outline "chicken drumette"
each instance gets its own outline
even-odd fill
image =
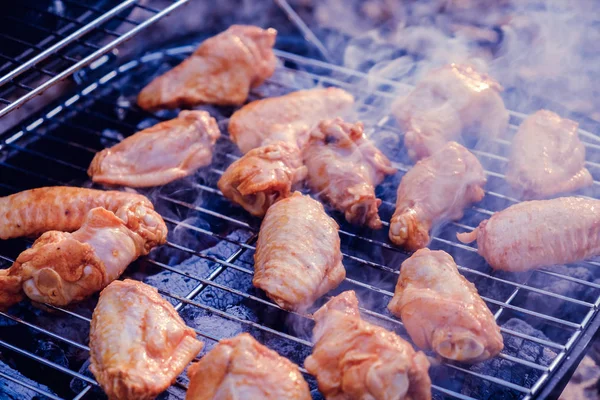
[[[163,122],[141,131],[125,139],[117,145],[97,153],[88,169],[88,173],[94,182],[140,187],[163,185],[177,179],[190,175],[199,168],[210,164],[212,157],[212,149],[216,141],[220,136],[220,131],[216,122],[207,111],[182,111],[177,118]]]
[[[338,210],[344,213],[346,220],[352,223],[361,225],[365,224],[374,229],[379,229],[382,225],[378,212],[378,208],[382,201],[375,196],[375,186],[379,184],[385,176],[396,172],[389,161],[364,134],[362,123],[351,124],[345,122],[340,118],[322,121],[310,134],[308,144],[304,151],[304,162],[308,169],[308,181],[310,188]]]
[[[319,389],[327,399],[418,400],[431,399],[431,382],[428,373],[429,363],[423,352],[416,352],[410,344],[392,332],[362,320],[359,314],[358,301],[353,291],[347,291],[333,298],[314,314],[316,323],[313,334],[314,347],[312,355],[305,360],[305,368],[317,378]]]

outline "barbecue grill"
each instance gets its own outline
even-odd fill
[[[75,23],[82,16],[68,17],[75,30],[68,33],[46,32],[55,39],[41,45],[28,44],[32,50],[23,57],[0,54],[7,63],[0,70],[1,117],[43,90],[95,60],[86,75],[80,75],[72,90],[10,129],[0,136],[0,197],[35,187],[57,185],[92,186],[85,171],[96,152],[145,127],[176,116],[175,110],[150,113],[137,107],[134,99],[144,85],[188,56],[199,43],[194,42],[147,53],[120,64],[102,55],[186,1],[179,0],[160,10],[132,0],[109,6],[82,6],[95,20]],[[476,252],[476,248],[457,242],[454,234],[475,228],[482,220],[518,201],[510,196],[503,174],[510,140],[498,139],[484,149],[473,149],[486,170],[488,181],[484,200],[466,211],[464,218],[435,232],[430,248],[447,250],[455,259],[461,273],[475,285],[499,322],[506,346],[498,357],[474,366],[438,361],[430,368],[434,399],[523,399],[557,397],[599,327],[600,281],[599,262],[591,261],[517,274],[493,271]],[[124,276],[139,279],[158,288],[206,343],[206,352],[219,340],[245,331],[300,366],[311,350],[311,315],[284,311],[252,286],[253,256],[260,221],[224,199],[215,184],[226,167],[241,156],[227,135],[226,124],[234,108],[205,106],[219,122],[223,135],[216,145],[212,165],[183,180],[141,192],[151,198],[170,229],[168,243],[130,266]],[[66,308],[43,305],[38,309],[27,302],[0,313],[0,390],[18,398],[85,399],[102,398],[102,391],[87,369],[89,321],[97,298]],[[336,86],[352,92],[359,101],[358,117],[366,122],[366,130],[400,171],[379,186],[377,195],[384,200],[380,212],[384,222],[393,214],[397,184],[411,165],[401,145],[402,133],[389,115],[389,103],[410,86],[371,76],[291,52],[276,50],[280,63],[274,75],[251,93],[251,100],[317,86]],[[385,310],[395,287],[401,262],[411,255],[389,244],[386,228],[377,232],[348,225],[340,214],[327,210],[338,220],[347,276],[342,285],[315,305],[315,309],[330,296],[349,289],[357,291],[364,319],[388,328],[410,341],[401,322]],[[111,32],[102,23],[130,20],[123,12],[138,7],[148,12],[148,17],[100,46],[87,42],[86,32],[99,33],[104,40]],[[0,240],[0,268],[9,267],[19,253],[32,244],[30,239]],[[590,160],[600,155],[600,139],[592,133],[580,130]],[[161,398],[184,398],[188,379],[183,374]],[[526,115],[511,111],[511,135]],[[589,161],[585,163],[596,180],[600,180],[600,164]],[[581,195],[600,198],[599,181]],[[315,399],[321,398],[314,381],[302,368]],[[74,46],[80,51],[74,60],[63,51]],[[49,73],[48,59],[61,70]],[[38,86],[27,85],[27,78]]]

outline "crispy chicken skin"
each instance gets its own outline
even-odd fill
[[[307,384],[295,364],[259,343],[250,335],[245,332],[235,337],[222,340],[198,362],[193,364],[188,370],[190,383],[185,400],[217,400],[250,399],[273,400],[308,400],[312,398]]]
[[[392,106],[392,111],[405,133],[404,143],[410,157],[416,160],[429,156],[449,142],[460,138],[461,134],[476,132],[480,138],[493,138],[503,136],[508,126],[509,115],[499,94],[503,89],[497,82],[487,75],[479,73],[470,66],[451,64],[430,72],[419,82],[411,93],[404,97],[397,99]]]
[[[272,51],[277,31],[271,28],[265,30],[255,26],[234,25],[225,31],[204,41],[191,56],[174,68],[150,82],[138,95],[138,106],[148,110],[163,108],[191,107],[200,104],[239,105],[245,102],[251,88],[258,86],[273,74],[277,61]]]
[[[396,170],[391,167],[391,163],[364,134],[362,122],[353,124],[344,122],[340,117],[333,120],[323,120],[316,128],[311,131],[308,144],[304,151],[304,162],[308,169],[308,181],[310,188],[339,211],[344,213],[347,221],[354,224],[366,225],[373,229],[380,229],[382,224],[377,211],[382,200],[375,198],[375,187],[388,175],[394,174]]]
[[[457,234],[458,239],[465,244],[477,240],[478,251],[494,269],[516,272],[525,271],[541,267],[575,262],[600,255],[600,200],[571,197],[564,197],[550,200],[536,200],[519,203],[495,214],[488,220],[484,220],[474,231]]]
[[[102,291],[97,305],[93,313],[90,331],[90,369],[103,389],[111,400],[134,400],[153,399],[171,385],[186,366],[203,348],[203,343],[196,339],[195,331],[187,326],[169,302],[163,299],[154,288],[142,283],[128,279],[123,281],[115,281]]]
[[[477,289],[459,273],[453,258],[444,251],[432,251],[428,249],[420,249],[401,264],[400,274],[393,298],[388,307],[393,314],[400,317],[413,341],[422,349],[432,349],[442,357],[458,361],[472,363],[482,361],[495,356],[503,349],[503,339],[493,315],[478,294]]]
[[[72,233],[53,231],[46,232],[35,241],[31,248],[22,252],[11,267],[0,271],[0,309],[5,309],[27,297],[34,301],[62,306],[81,300],[97,292],[119,277],[128,265],[140,256],[148,253],[151,248],[165,242],[167,231],[165,223],[157,213],[139,204],[134,208],[122,213],[126,220],[120,218],[112,212],[102,208],[91,209],[80,229]]]
[[[338,286],[345,277],[345,269],[343,265],[337,223],[325,213],[322,204],[308,196],[295,192],[292,196],[279,201],[269,208],[261,226],[254,256],[255,270],[253,281],[254,286],[265,291],[269,297],[282,307],[289,310],[305,310],[318,298],[330,290]]]
[[[346,291],[333,298],[314,314],[316,323],[313,333],[314,346],[312,355],[305,360],[305,368],[317,378],[319,389],[328,400],[370,399],[375,400],[431,400],[431,382],[428,373],[429,363],[423,352],[416,352],[410,344],[394,333],[362,320],[359,314],[358,301],[353,291]]]
[[[123,185],[133,187],[142,187],[163,185],[191,174],[199,168],[210,164],[212,157],[212,149],[216,141],[221,135],[215,119],[207,111],[182,111],[177,118],[165,121],[132,135],[113,147],[105,149],[95,155],[88,170],[88,174],[94,182],[108,184]]]
[[[24,191],[8,196],[0,198],[0,239],[7,239],[24,236],[38,235],[47,231],[52,230],[71,232],[80,228],[89,211],[94,208],[101,207],[115,213],[125,205],[135,206],[139,204],[152,211],[154,206],[144,195],[115,191],[105,191],[90,189],[57,186],[38,188]]]
[[[585,167],[585,149],[578,136],[578,123],[559,116],[551,111],[540,110],[526,118],[519,128],[512,141],[511,154],[506,175],[506,180],[522,197],[531,199],[549,197],[556,194],[574,191],[593,184],[593,179],[590,173]]]
[[[225,197],[240,205],[254,216],[260,217],[264,216],[268,208],[277,201],[290,196],[295,188],[306,176],[306,168],[302,163],[302,159],[300,151],[295,145],[284,142],[276,142],[271,144],[251,150],[228,167],[218,182],[218,186]]]
[[[477,158],[464,147],[455,142],[450,142],[431,156],[420,161],[404,175],[398,188],[396,205],[396,209],[390,221],[389,237],[392,242],[413,251],[425,247],[429,243],[430,237],[429,233],[433,226],[447,220],[457,220],[463,216],[464,208],[473,202],[479,202],[484,196],[483,186],[486,182],[484,171]]]
[[[232,115],[229,124],[229,132],[233,141],[244,154],[253,149],[277,141],[283,141],[295,144],[302,150],[307,141],[310,130],[322,119],[340,116],[348,112],[354,102],[353,96],[344,90],[337,88],[317,88],[306,90],[296,91],[280,97],[273,97],[254,101],[243,107]]]

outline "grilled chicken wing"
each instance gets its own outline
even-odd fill
[[[314,314],[316,323],[313,333],[314,346],[312,355],[305,360],[306,370],[317,378],[319,389],[327,399],[417,400],[431,399],[431,383],[428,373],[429,363],[423,352],[416,352],[410,344],[392,332],[362,320],[359,314],[358,301],[353,291],[347,291],[333,298]]]
[[[521,202],[494,214],[489,220],[485,220],[472,232],[457,234],[458,239],[465,244],[477,240],[478,251],[494,269],[519,272],[541,267],[575,262],[600,255],[600,200],[571,197],[565,197],[556,199]]]
[[[304,180],[306,176],[306,167],[303,166],[300,151],[295,145],[284,142],[276,142],[250,151],[241,158],[230,165],[219,180],[218,185],[224,196],[240,205],[253,215],[260,217],[264,216],[268,208],[277,201],[283,198],[289,197],[297,184]]]
[[[296,191],[292,196],[278,202],[269,208],[261,225],[254,258],[255,262],[254,286],[264,290],[268,296],[283,308],[305,310],[319,297],[339,285],[345,277],[345,270],[343,264],[337,223],[326,214],[321,203]]]
[[[477,72],[470,66],[451,64],[431,72],[422,79],[410,94],[397,100],[392,107],[394,115],[405,132],[404,143],[411,158],[417,160],[430,155],[441,148],[447,142],[459,139],[462,133],[477,131],[480,137],[492,138],[501,136],[507,129],[509,115],[499,94],[503,89],[498,83],[488,76]]]
[[[208,112],[202,111],[182,111],[177,118],[163,122],[132,135],[113,147],[103,150],[95,155],[88,170],[88,174],[94,182],[123,185],[134,187],[141,187],[162,185],[189,175],[199,168],[210,164],[212,157],[212,149],[216,141],[220,136],[218,125]]]
[[[304,161],[308,169],[308,182],[310,187],[335,208],[344,213],[348,222],[360,225],[365,224],[374,229],[380,229],[382,224],[377,211],[382,200],[375,198],[375,186],[379,184],[385,176],[396,172],[389,161],[364,134],[362,123],[351,124],[345,122],[340,118],[322,121],[311,133],[308,144],[304,152]]]
[[[480,201],[484,196],[483,186],[486,182],[484,171],[477,158],[462,146],[455,142],[451,142],[429,157],[420,161],[404,175],[398,189],[396,205],[396,209],[390,222],[389,237],[392,242],[411,250],[415,250],[426,246],[429,242],[429,233],[434,225],[444,221],[460,219],[463,215],[465,207],[471,203]]]
[[[73,233],[54,231],[47,232],[34,242],[33,246],[20,254],[11,267],[0,271],[0,309],[5,309],[22,300],[25,295],[34,301],[63,306],[83,299],[102,289],[121,275],[127,266],[141,255],[147,254],[152,247],[165,242],[167,231],[164,221],[157,213],[139,204],[123,213],[126,221],[104,208],[95,208],[90,211],[81,227]]]
[[[225,31],[204,41],[191,56],[176,67],[155,79],[142,90],[138,97],[138,106],[150,110],[161,108],[175,108],[185,106],[191,107],[199,104],[240,105],[247,99],[250,89],[256,87],[273,74],[276,64],[276,59],[272,51],[277,32],[273,29],[264,30],[256,26],[234,25]]]
[[[159,295],[156,289],[137,281],[127,280],[113,282],[102,292],[92,317],[90,333],[90,369],[103,389],[111,400],[132,400],[153,399],[172,384],[185,367],[202,349],[203,343],[197,339],[194,330],[188,327],[170,304]]]
[[[233,338],[222,340],[198,362],[193,364],[188,370],[190,384],[185,400],[222,400],[245,399],[278,400],[308,400],[312,398],[307,384],[295,364],[259,343],[250,334],[244,333]]]
[[[592,184],[593,179],[589,171],[584,167],[585,161],[585,148],[578,137],[578,124],[571,120],[562,118],[555,113],[545,110],[541,110],[531,115],[522,123],[513,139],[506,178],[509,184],[525,198],[537,198],[548,197],[560,193],[574,191]]]
[[[495,356],[503,349],[503,339],[493,315],[478,294],[477,289],[459,273],[453,258],[444,251],[432,251],[428,249],[420,249],[402,264],[394,296],[388,307],[393,314],[400,317],[413,341],[422,349],[432,349],[444,358],[470,363],[482,361]]]
[[[318,88],[307,90],[298,91],[279,97],[273,97],[255,101],[250,103],[234,113],[230,120],[228,129],[232,139],[244,154],[253,149],[277,141],[283,141],[296,144],[301,150],[307,142],[309,132],[320,120],[343,115],[352,107],[354,100],[352,95],[339,88]]]
[[[6,239],[24,236],[37,235],[50,230],[56,230],[70,232],[80,228],[89,211],[94,208],[101,207],[116,213],[118,209],[127,210],[123,206],[127,205],[133,207],[139,204],[149,210],[153,210],[153,204],[143,195],[114,191],[108,191],[58,186],[40,188],[28,190],[0,198],[0,239]]]

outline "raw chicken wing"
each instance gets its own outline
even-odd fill
[[[397,100],[392,107],[394,115],[405,132],[404,143],[410,157],[416,160],[431,155],[450,141],[458,140],[463,133],[477,132],[479,137],[491,139],[502,136],[508,127],[509,115],[499,94],[504,89],[489,76],[479,73],[470,66],[451,64],[428,73],[416,86],[410,94]]]
[[[310,392],[307,384],[295,364],[259,343],[249,333],[243,333],[233,338],[222,340],[198,362],[193,364],[188,370],[190,384],[185,400],[217,400],[250,399],[273,400],[311,400]]]
[[[393,314],[400,317],[413,341],[422,349],[432,349],[441,356],[453,360],[472,363],[482,361],[495,356],[503,349],[503,339],[493,315],[478,294],[477,289],[459,273],[453,258],[444,251],[432,251],[428,249],[420,249],[402,264],[394,296],[388,307]]]
[[[139,132],[125,139],[117,145],[99,152],[93,159],[87,172],[94,182],[139,187],[155,186],[162,185],[189,175],[199,168],[210,164],[212,157],[212,149],[216,141],[220,136],[218,125],[208,112],[202,111],[182,111],[177,118],[163,122]]]
[[[155,79],[142,90],[138,97],[139,106],[148,110],[163,108],[191,107],[199,104],[240,105],[247,99],[250,89],[256,87],[273,74],[276,64],[276,59],[272,51],[277,32],[270,28],[265,30],[255,26],[235,25],[225,31],[204,41],[191,56],[176,67]]]
[[[295,145],[284,142],[276,142],[271,144],[251,150],[228,167],[218,182],[218,186],[225,197],[240,205],[253,215],[259,217],[264,216],[268,208],[277,201],[290,196],[297,184],[304,180],[306,173],[306,168],[302,163],[300,151]]]
[[[571,120],[562,118],[555,113],[545,110],[541,110],[531,115],[524,120],[513,139],[506,178],[509,184],[525,198],[538,198],[549,197],[556,194],[574,191],[593,184],[593,179],[590,173],[585,167],[585,149],[578,136],[578,124]]]
[[[325,213],[322,204],[308,196],[295,192],[292,196],[279,201],[269,208],[261,226],[254,256],[255,263],[254,286],[264,290],[270,298],[285,309],[298,310],[305,310],[319,297],[339,285],[345,277],[345,270],[343,264],[337,223]]]
[[[477,158],[462,146],[455,142],[450,142],[431,156],[420,161],[404,175],[398,189],[396,205],[396,209],[390,222],[389,237],[392,242],[411,250],[415,250],[427,246],[430,239],[429,233],[433,226],[447,220],[457,220],[463,216],[464,208],[471,203],[480,201],[484,196],[483,186],[486,182],[484,171]]]
[[[340,118],[322,121],[311,133],[308,144],[304,152],[304,161],[308,169],[308,181],[310,188],[338,210],[344,213],[347,221],[354,224],[367,225],[375,230],[381,228],[382,224],[377,211],[382,200],[375,198],[375,186],[382,182],[385,176],[396,172],[389,161],[364,134],[362,123],[351,124],[345,122]]]
[[[572,197],[556,198],[558,199],[522,202],[494,214],[489,220],[485,220],[472,232],[457,234],[458,239],[465,244],[477,240],[478,251],[494,269],[517,272],[530,270],[541,267],[575,262],[600,255],[600,200]]]
[[[232,139],[244,154],[253,149],[277,141],[283,141],[297,145],[301,150],[306,144],[310,130],[322,119],[344,115],[352,107],[354,100],[352,95],[339,88],[318,88],[307,90],[298,91],[279,97],[273,97],[255,101],[250,103],[234,113],[229,121],[229,132]]]
[[[90,331],[90,369],[98,382],[111,400],[132,400],[153,399],[171,385],[186,366],[202,349],[203,343],[197,339],[194,330],[186,326],[171,304],[161,297],[156,289],[137,281],[127,280],[112,282],[102,293],[93,314]]]
[[[319,389],[328,400],[357,399],[388,400],[431,400],[431,382],[428,373],[429,363],[423,352],[416,352],[410,344],[392,332],[362,320],[359,314],[358,301],[353,291],[347,291],[333,298],[314,314],[316,323],[313,333],[314,346],[312,355],[305,360],[306,370],[317,378]]]

